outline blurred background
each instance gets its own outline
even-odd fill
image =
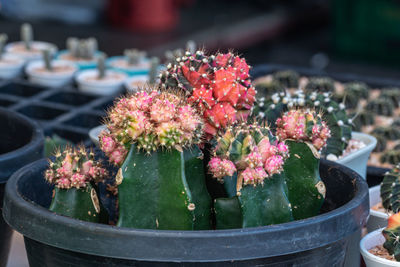
[[[35,39],[54,43],[61,48],[65,47],[65,39],[70,36],[83,38],[92,36],[98,39],[100,48],[110,56],[121,54],[125,48],[136,48],[147,50],[150,55],[163,56],[165,50],[183,47],[187,40],[194,40],[200,47],[204,47],[208,50],[225,50],[232,48],[245,56],[251,64],[274,63],[323,69],[332,72],[347,72],[385,77],[397,77],[400,55],[400,1],[392,0],[242,0],[74,0],[0,0],[0,32],[8,33],[11,42],[19,38],[19,28],[22,22],[31,22],[35,32]]]

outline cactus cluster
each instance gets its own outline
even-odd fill
[[[73,37],[71,37],[67,39],[66,44],[67,50],[70,52],[68,53],[74,57],[74,58],[79,59],[89,60],[93,59],[98,49],[98,44],[96,39],[92,37],[90,38],[84,39],[80,39]]]
[[[202,127],[203,125],[202,120],[191,105],[185,103],[183,96],[181,94],[172,92],[162,92],[150,89],[148,90],[142,90],[136,93],[120,99],[108,113],[106,121],[107,129],[100,135],[100,146],[113,163],[120,165],[124,159],[127,152],[132,144],[136,144],[137,150],[142,150],[148,153],[155,151],[159,148],[174,149],[181,151],[183,147],[188,147],[201,141]]]
[[[45,172],[45,179],[50,183],[56,185],[54,186],[61,189],[80,188],[85,188],[89,183],[102,181],[107,176],[107,171],[103,168],[99,162],[95,161],[93,152],[89,152],[83,147],[74,148],[68,147],[62,152],[57,151],[55,155],[55,161],[49,161],[49,167]]]
[[[243,185],[254,185],[263,184],[265,179],[271,178],[274,174],[279,174],[283,169],[283,164],[288,155],[288,148],[283,142],[279,142],[271,133],[269,128],[261,126],[256,123],[250,124],[243,123],[228,128],[224,134],[217,139],[217,145],[213,152],[213,156],[208,165],[210,171],[214,178],[223,181],[224,176],[232,176],[237,171],[238,173],[237,186],[236,188],[238,193]]]
[[[202,51],[197,51],[193,54],[188,51],[181,57],[175,58],[174,62],[167,65],[167,70],[160,74],[161,88],[178,88],[186,94],[188,101],[196,107],[204,119],[206,138],[210,139],[217,134],[217,132],[248,116],[255,100],[256,90],[251,84],[249,73],[250,66],[246,63],[245,59],[238,56],[232,53],[219,54],[208,56]]]

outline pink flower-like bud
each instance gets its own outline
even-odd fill
[[[232,176],[236,172],[236,168],[234,164],[229,160],[225,159],[221,159],[217,157],[213,157],[210,161],[208,165],[210,171],[214,178],[218,178],[216,179],[222,178],[225,176]]]
[[[69,189],[71,184],[70,180],[67,178],[61,178],[57,180],[56,184],[58,188],[65,189]]]
[[[265,136],[258,144],[258,151],[261,155],[262,156],[262,160],[264,163],[266,159],[278,153],[278,148],[270,143],[269,139],[266,137]]]
[[[263,166],[263,159],[261,155],[261,154],[256,151],[252,151],[246,158],[245,161],[248,163],[249,167],[254,168],[258,167]]]
[[[125,157],[127,153],[127,150],[122,146],[120,146],[110,154],[109,157],[110,162],[111,162],[118,166],[122,164],[125,159]]]
[[[160,123],[161,122],[167,122],[173,120],[176,114],[176,109],[175,105],[168,100],[166,99],[157,99],[152,105],[150,109],[150,115],[152,120]]]
[[[99,138],[101,149],[106,153],[110,153],[115,149],[116,145],[116,144],[114,140],[111,136],[111,135],[106,132],[106,131],[103,131],[100,136],[100,140]]]
[[[283,142],[278,142],[277,147],[279,152],[283,154],[289,153],[288,152],[288,146]]]
[[[195,131],[201,121],[200,122],[200,117],[196,115],[194,110],[192,109],[190,105],[186,105],[186,106],[181,107],[178,112],[178,118],[181,125],[184,130],[190,132]]]
[[[85,175],[78,173],[76,173],[72,175],[70,180],[71,182],[71,186],[74,187],[78,188],[85,187],[85,183],[87,182]]]
[[[252,168],[248,167],[239,175],[241,175],[243,179],[243,183],[246,185],[253,184],[258,184],[262,183],[265,178],[269,176],[268,175],[262,167]]]
[[[280,173],[282,170],[284,162],[283,157],[280,155],[274,155],[266,160],[264,166],[264,168],[271,177],[274,174]]]

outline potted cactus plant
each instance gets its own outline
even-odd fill
[[[57,56],[57,58],[62,60],[69,61],[75,64],[79,69],[79,70],[92,69],[96,68],[97,58],[103,53],[98,50],[98,43],[96,39],[92,37],[85,39],[80,39],[73,37],[69,37],[66,41],[66,46],[67,50],[60,51]]]
[[[50,87],[59,87],[67,84],[72,82],[74,75],[78,68],[73,64],[67,61],[59,60],[52,60],[52,56],[50,50],[42,50],[43,60],[37,60],[29,62],[25,70],[27,74],[29,81],[35,84]]]
[[[21,26],[20,35],[21,41],[17,42],[10,43],[5,47],[5,51],[11,54],[14,54],[28,61],[36,59],[40,59],[43,50],[49,50],[52,56],[57,52],[57,47],[53,44],[45,42],[38,41],[34,41],[33,30],[31,24],[25,23]]]
[[[123,56],[118,56],[112,57],[107,60],[107,65],[109,68],[118,70],[124,72],[129,76],[133,76],[148,75],[151,65],[150,59],[147,56],[146,51],[141,51],[137,49],[126,49]]]
[[[106,56],[103,54],[98,56],[97,61],[97,69],[90,69],[81,71],[77,73],[76,77],[76,81],[78,85],[78,89],[83,92],[85,92],[100,95],[112,95],[117,93],[121,91],[123,84],[127,77],[128,76],[124,73],[112,70],[107,70],[105,64]]]
[[[148,62],[150,66],[148,72],[145,73],[147,74],[139,75],[135,75],[126,79],[125,84],[125,88],[126,88],[128,92],[135,92],[147,84],[154,85],[158,82],[158,75],[160,68],[160,62],[159,58],[155,57],[152,57]]]
[[[379,267],[400,266],[400,246],[399,242],[400,236],[400,213],[395,213],[389,217],[386,228],[381,228],[374,231],[368,234],[361,240],[360,245],[360,250],[365,262],[367,267]]]
[[[7,53],[5,53],[4,48],[6,43],[9,37],[5,34],[0,34],[0,78],[5,79],[9,79],[17,77],[20,74],[25,62],[26,61],[22,58],[18,57],[18,56]]]

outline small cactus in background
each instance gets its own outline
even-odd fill
[[[303,219],[317,215],[321,207],[325,197],[325,186],[319,175],[319,164],[320,158],[319,153],[325,146],[330,135],[330,131],[326,124],[322,119],[321,115],[312,110],[304,109],[291,109],[276,120],[276,132],[280,141],[284,141],[287,145],[289,149],[289,157],[285,162],[283,167],[285,175],[285,179],[288,189],[288,196],[292,207],[294,219]]]
[[[49,209],[58,214],[67,216],[87,221],[96,222],[105,222],[104,211],[97,196],[96,184],[104,180],[108,175],[107,170],[103,168],[99,162],[95,161],[93,152],[87,152],[84,147],[72,148],[68,146],[65,150],[56,152],[54,161],[49,161],[49,167],[45,172],[44,176],[47,181],[55,186],[55,191],[53,199]]]
[[[127,59],[129,65],[136,65],[143,61],[146,57],[147,54],[146,51],[141,51],[137,49],[128,49],[124,50],[124,55]]]
[[[382,204],[384,208],[388,211],[395,213],[400,212],[400,203],[399,199],[400,195],[400,165],[397,164],[392,170],[386,173],[381,184],[380,195],[382,199]],[[399,164],[399,162],[395,163]]]
[[[222,130],[239,120],[247,118],[255,100],[256,90],[251,86],[249,72],[250,68],[244,59],[231,53],[206,56],[203,51],[198,51],[193,54],[187,51],[184,56],[175,58],[174,63],[167,65],[167,70],[160,75],[161,87],[166,88],[172,87],[178,88],[185,93],[189,102],[196,106],[198,110],[202,115],[205,122],[205,131],[207,140],[216,135],[218,131]]]
[[[400,106],[400,88],[382,88],[381,91],[382,89],[380,96],[381,98],[389,100],[393,105],[396,109],[397,108]]]
[[[286,70],[282,71],[279,71],[274,73],[273,75],[273,79],[277,81],[285,88],[298,88],[299,84],[299,79],[300,77],[298,73],[294,71],[290,70]]]
[[[310,77],[305,87],[305,91],[308,93],[309,92],[333,92],[335,89],[334,84],[334,80],[328,77]]]
[[[386,148],[387,144],[387,140],[384,136],[380,135],[372,135],[376,138],[377,142],[376,146],[373,151],[376,152],[383,152]]]
[[[380,97],[380,98],[375,99],[370,101],[367,105],[366,109],[378,115],[387,116],[392,116],[393,114],[394,108],[395,108],[392,102],[393,101],[389,101],[385,98]]]
[[[21,35],[20,37],[23,42],[25,46],[26,50],[31,50],[31,44],[33,40],[33,32],[31,24],[25,23],[21,26],[20,35]]]
[[[4,49],[6,42],[7,44],[8,36],[7,34],[0,34],[0,59],[1,59],[4,52]]]
[[[358,107],[360,98],[355,92],[351,91],[345,91],[341,93],[335,92],[333,95],[333,99],[338,102],[340,103],[344,103],[346,107],[346,109],[355,109]]]
[[[400,129],[396,127],[390,127],[392,126],[385,127],[381,126],[374,129],[371,134],[375,135],[379,135],[387,139],[388,140],[395,140],[400,139]]]
[[[96,39],[92,37],[90,38],[84,39],[80,39],[73,37],[69,37],[66,41],[66,46],[69,53],[69,54],[78,59],[91,60],[94,58],[95,54],[98,49],[98,43]]]
[[[44,64],[45,64],[45,67],[47,71],[53,71],[52,62],[51,63],[52,59],[52,56],[50,50],[46,49],[42,51]]]
[[[243,123],[229,128],[217,139],[217,145],[212,152],[213,156],[208,165],[209,170],[213,177],[223,183],[228,199],[216,199],[215,205],[217,225],[217,229],[253,227],[286,222],[292,220],[292,211],[286,195],[286,186],[282,175],[284,163],[288,155],[288,148],[283,142],[279,142],[271,133],[269,129],[255,123],[250,125]],[[224,223],[229,219],[237,222],[237,225],[228,224]]]
[[[352,120],[354,127],[355,130],[360,131],[363,126],[373,125],[375,122],[374,116],[372,113],[365,110],[363,110],[357,113],[353,113],[353,118]]]
[[[388,163],[392,165],[398,164],[400,161],[400,149],[398,146],[396,149],[396,147],[392,150],[385,151],[381,156],[380,159],[381,164],[382,163]]]
[[[117,101],[108,113],[106,120],[107,129],[100,136],[100,147],[113,163],[120,166],[116,179],[116,184],[118,188],[119,214],[118,226],[125,227],[152,229],[187,230],[210,229],[211,200],[208,194],[206,186],[201,152],[196,146],[201,140],[203,122],[201,116],[186,102],[182,93],[169,91],[158,91],[152,88],[144,89]]]
[[[265,99],[271,97],[273,94],[278,93],[286,91],[285,90],[281,83],[276,80],[272,79],[260,79],[255,81],[255,86],[257,93],[257,101],[259,104],[265,101]]]
[[[154,85],[156,83],[158,76],[157,78],[160,62],[160,61],[158,57],[152,57],[150,61],[151,61],[149,73],[149,83],[150,85]]]
[[[359,99],[361,98],[364,99],[368,99],[369,95],[369,90],[370,90],[367,84],[362,82],[350,82],[344,84],[344,90],[346,93],[350,93],[355,96]]]
[[[105,77],[106,73],[106,63],[105,65],[106,56],[103,54],[101,54],[97,59],[97,65],[98,75],[98,79],[103,79]]]
[[[385,242],[383,245],[384,248],[387,249],[391,256],[392,254],[396,260],[396,261],[400,261],[400,213],[396,213],[396,214],[391,215],[388,220],[388,224],[386,228],[382,231],[382,233],[385,238]]]

